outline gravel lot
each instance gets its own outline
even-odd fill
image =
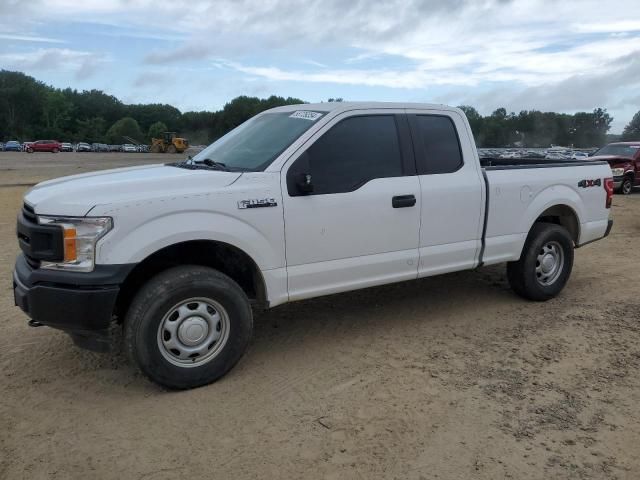
[[[546,303],[529,303],[511,294],[500,266],[295,303],[256,315],[255,335],[250,350],[232,372],[214,385],[186,392],[168,392],[147,381],[117,352],[111,356],[78,350],[65,334],[48,328],[29,329],[26,316],[13,305],[11,274],[17,249],[14,219],[28,184],[61,175],[125,165],[169,161],[169,156],[142,154],[0,154],[0,327],[0,479],[108,479],[253,478],[544,479],[640,479],[640,253],[640,193],[614,199],[614,228],[610,238],[578,250],[573,275],[562,296]]]

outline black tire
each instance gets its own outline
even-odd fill
[[[558,295],[569,279],[572,269],[574,257],[574,247],[572,238],[564,227],[549,223],[535,223],[529,233],[519,260],[507,263],[507,276],[512,290],[520,296],[533,301],[546,301]],[[558,268],[557,276],[545,286],[544,279],[538,277],[543,274],[535,270],[539,264],[538,258],[543,252],[543,248],[550,245],[562,250],[563,259],[562,266]]]
[[[172,389],[188,389],[212,383],[227,373],[239,360],[246,350],[252,334],[253,324],[252,312],[249,301],[242,289],[229,277],[211,268],[189,265],[169,269],[159,274],[146,283],[136,295],[126,315],[124,326],[124,344],[129,359],[138,366],[143,373],[154,382]],[[195,359],[193,365],[177,365],[166,358],[172,354],[161,346],[162,338],[167,332],[160,333],[159,328],[176,305],[194,298],[205,299],[219,304],[226,313],[226,338],[213,357],[203,361],[202,365],[196,366]]]
[[[620,187],[619,192],[623,195],[630,195],[633,191],[633,179],[630,177],[625,177]]]

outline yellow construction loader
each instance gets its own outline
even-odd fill
[[[153,153],[183,153],[188,147],[188,141],[187,139],[176,136],[176,132],[163,132],[162,138],[152,138],[151,151]]]

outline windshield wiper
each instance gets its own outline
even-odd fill
[[[195,164],[202,163],[208,167],[213,169],[225,171],[230,171],[226,164],[221,162],[217,162],[214,160],[207,158],[203,160],[199,160],[194,163],[197,163]]]

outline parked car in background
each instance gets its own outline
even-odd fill
[[[545,158],[548,160],[563,160],[571,158],[571,150],[566,147],[553,146],[545,152]]]
[[[62,150],[62,145],[59,141],[55,140],[39,140],[32,143],[27,147],[27,153],[40,152],[48,152],[57,153]]]
[[[22,151],[26,152],[28,149],[34,142],[28,141],[24,142],[23,141],[22,147]]]
[[[4,146],[4,151],[15,151],[19,152],[22,151],[22,146],[18,141],[12,140],[13,141],[8,141]]]
[[[91,145],[91,151],[94,152],[108,152],[110,147],[106,144],[100,143],[94,143],[92,144]]]
[[[61,145],[60,151],[65,152],[72,152],[73,150],[73,146],[72,144],[67,142],[62,142]]]
[[[589,158],[589,154],[587,152],[581,151],[574,151],[571,157],[571,159],[578,160],[586,160]]]
[[[1,141],[0,144],[0,151],[4,151],[4,145]]]
[[[614,180],[614,187],[617,192],[627,195],[632,193],[634,186],[640,186],[640,141],[635,142],[622,142],[612,143],[595,152],[591,159],[595,161],[607,161],[612,169]]]
[[[90,144],[83,142],[81,142],[77,144],[76,148],[76,152],[90,152],[91,150],[91,145],[88,145]]]
[[[122,145],[118,145],[112,144],[113,145],[108,145],[108,151],[111,152],[117,152],[122,151]]]
[[[133,153],[137,152],[137,149],[135,145],[131,144],[126,144],[122,145],[122,151],[128,153],[133,152]]]

